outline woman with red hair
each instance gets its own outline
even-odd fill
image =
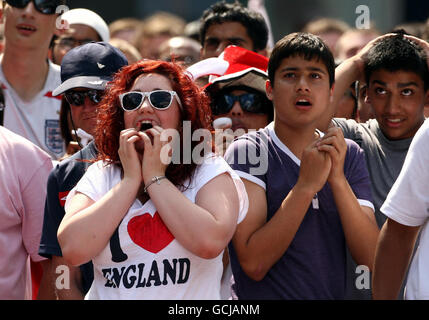
[[[66,214],[59,228],[58,237],[64,258],[76,266],[92,260],[94,267],[94,281],[85,299],[219,299],[222,270],[222,252],[232,237],[236,226],[244,217],[247,211],[248,201],[243,183],[223,159],[211,153],[204,155],[201,162],[185,161],[186,153],[180,146],[191,145],[191,154],[205,140],[189,141],[185,124],[190,122],[192,133],[199,129],[210,129],[210,106],[206,96],[177,64],[160,61],[145,60],[124,68],[117,74],[100,106],[95,137],[95,142],[99,152],[99,160],[91,166],[76,187],[69,194],[66,204]],[[171,140],[162,138],[167,131],[177,133]],[[172,161],[172,154],[180,150],[181,161]],[[167,147],[171,149],[168,157],[162,157]]]

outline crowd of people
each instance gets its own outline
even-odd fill
[[[429,193],[424,185],[429,176],[427,151],[429,135],[429,24],[401,24],[384,34],[371,25],[370,29],[357,29],[340,20],[327,18],[310,21],[303,29],[283,36],[273,46],[266,12],[234,2],[219,1],[205,10],[198,21],[189,22],[171,13],[159,12],[145,19],[123,18],[108,24],[98,13],[84,8],[72,9],[59,16],[56,9],[67,1],[21,1],[1,0],[4,26],[0,60],[0,200],[0,299],[80,300],[85,299],[263,300],[267,299],[312,300],[429,299],[429,237],[427,229],[429,214]],[[369,282],[362,286],[358,269],[368,273]]]

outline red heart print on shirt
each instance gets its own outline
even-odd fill
[[[174,237],[165,225],[160,216],[156,211],[153,217],[148,213],[134,217],[128,222],[127,230],[133,242],[144,249],[153,253],[157,253],[169,245],[174,239]]]

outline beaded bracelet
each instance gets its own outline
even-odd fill
[[[165,176],[154,176],[151,180],[151,182],[147,185],[145,186],[143,191],[145,192],[143,193],[147,193],[147,191],[148,187],[152,185],[154,183],[158,184],[158,185],[160,184],[160,180],[164,179],[167,177]]]

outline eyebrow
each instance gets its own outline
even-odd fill
[[[241,41],[245,41],[245,39],[240,37],[220,38],[222,37],[214,36],[210,36],[206,38],[205,41],[214,41],[212,40],[221,41],[226,41],[224,40],[231,42]]]
[[[308,68],[304,68],[304,70],[314,71],[319,72],[324,74],[328,74],[327,73],[325,70],[315,67],[306,67]],[[282,69],[281,68],[280,72],[293,71],[297,71],[303,68],[295,67],[286,67]]]
[[[402,88],[412,86],[419,87],[418,83],[417,83],[413,81],[409,81],[411,82],[402,83],[398,83],[397,86],[398,88]],[[373,79],[372,84],[378,84],[384,86],[388,85],[384,82],[380,80],[374,80]]]

